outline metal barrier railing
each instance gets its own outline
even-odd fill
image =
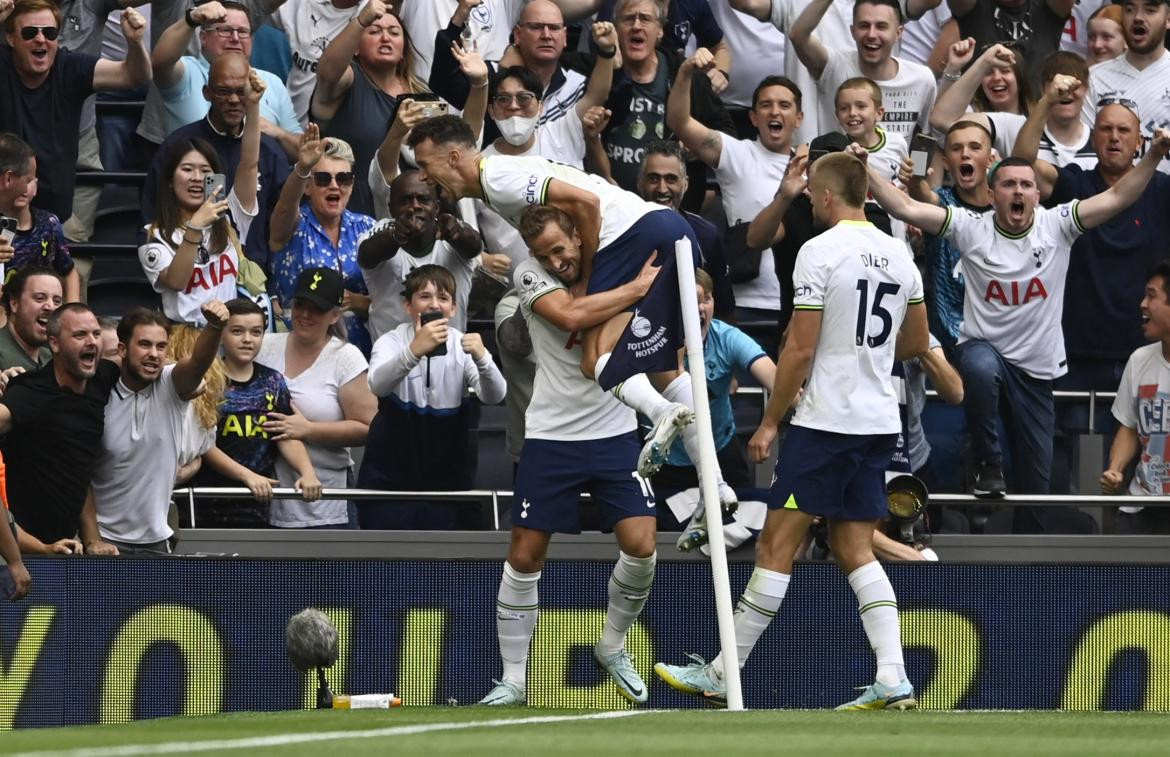
[[[1170,507],[1170,496],[1096,495],[1010,495],[996,499],[986,499],[964,494],[930,494],[931,504],[959,506],[976,506],[1105,507],[1136,505],[1155,507]],[[493,530],[500,530],[499,503],[501,499],[510,499],[514,494],[512,490],[492,489],[453,491],[402,491],[359,489],[323,489],[321,499],[330,500],[362,500],[385,499],[473,500],[491,504]],[[253,499],[252,493],[245,487],[187,487],[175,489],[172,496],[185,498],[192,527],[197,527],[195,500],[202,498],[237,499]],[[303,499],[301,492],[297,489],[276,487],[272,491],[272,499]],[[581,494],[582,500],[591,500],[590,494]]]

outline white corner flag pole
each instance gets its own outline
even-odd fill
[[[733,610],[721,510],[715,472],[717,463],[707,389],[704,354],[698,310],[694,268],[690,240],[684,237],[676,242],[675,252],[683,319],[686,352],[691,380],[700,451],[698,465],[702,500],[705,511],[714,588],[728,710],[744,710],[734,629]]]

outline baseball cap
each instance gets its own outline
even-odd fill
[[[301,299],[310,303],[324,312],[341,306],[344,293],[343,281],[339,273],[334,269],[323,267],[305,269],[298,277],[295,290],[293,296],[293,300]]]
[[[818,136],[811,140],[809,147],[810,151],[840,152],[844,151],[849,147],[851,140],[845,135],[839,132],[833,131]]]

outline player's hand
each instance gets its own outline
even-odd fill
[[[1073,76],[1062,74],[1056,74],[1045,89],[1045,98],[1049,105],[1053,105],[1071,99],[1082,85],[1081,81]]]
[[[121,28],[125,41],[130,44],[141,44],[143,41],[147,25],[145,18],[134,7],[128,7],[123,10],[121,20]]]
[[[218,329],[222,329],[226,324],[230,316],[230,314],[225,304],[217,300],[211,300],[201,306],[201,312],[209,327]]]
[[[311,121],[304,129],[299,139],[297,163],[295,169],[300,176],[304,176],[312,171],[323,156],[326,146],[326,140],[321,139],[319,126]]]
[[[464,353],[467,354],[477,361],[481,360],[487,352],[479,333],[465,333],[461,339],[461,347]]]
[[[255,500],[262,503],[267,503],[271,501],[272,497],[272,490],[274,486],[280,484],[278,480],[268,478],[255,473],[249,470],[243,476],[241,481],[246,488],[248,488]]]
[[[661,271],[661,265],[655,265],[659,255],[659,250],[654,250],[649,256],[636,277],[630,282],[639,299],[645,296]]]
[[[683,62],[682,67],[694,71],[708,71],[716,68],[716,62],[713,54],[706,47],[699,47],[695,53]]]
[[[14,602],[20,600],[28,594],[31,586],[31,576],[23,562],[11,563],[5,567],[7,567],[12,586],[8,594],[8,599]]]
[[[425,324],[416,319],[416,331],[414,339],[410,343],[409,348],[412,354],[421,358],[430,354],[433,350],[447,342],[447,318],[440,318]]]
[[[948,51],[944,73],[961,74],[963,70],[972,59],[976,48],[976,42],[974,38],[968,37],[969,38],[959,40],[951,45]]]
[[[310,421],[298,412],[287,414],[276,412],[268,412],[266,416],[268,420],[263,424],[264,431],[270,434],[270,441],[298,440],[302,441],[310,434],[312,425]]]
[[[586,138],[593,138],[599,136],[604,130],[608,124],[612,116],[612,111],[601,106],[590,106],[581,117],[583,131]]]
[[[93,540],[85,544],[84,551],[85,555],[98,556],[118,556],[119,552],[116,546],[107,542],[100,540]]]
[[[480,255],[481,264],[485,272],[497,278],[506,278],[512,270],[512,260],[505,254],[500,253],[494,254],[485,252]]]
[[[748,447],[749,451],[749,458],[755,463],[763,463],[770,455],[778,434],[778,427],[768,422],[763,422],[750,439]]]
[[[802,193],[808,185],[807,172],[809,162],[808,149],[805,144],[798,148],[796,153],[788,162],[778,191],[779,195],[790,202]]]
[[[359,24],[363,27],[363,31],[368,27],[379,19],[388,12],[387,4],[382,0],[369,0],[362,8],[357,17]]]
[[[46,554],[75,554],[79,555],[84,552],[82,544],[80,541],[74,538],[64,538],[46,545]]]
[[[1109,495],[1116,495],[1121,493],[1124,482],[1124,476],[1121,471],[1107,470],[1102,473],[1100,480],[1100,485],[1103,493]]]
[[[597,22],[592,25],[592,38],[598,49],[608,55],[617,51],[618,47],[618,36],[614,24],[610,22]]]
[[[293,486],[298,490],[302,492],[303,500],[307,502],[315,501],[321,497],[322,489],[322,484],[318,479],[315,474],[310,473],[297,479]]]
[[[473,87],[481,87],[488,85],[489,69],[481,54],[476,49],[464,50],[461,44],[457,42],[451,45],[451,53],[458,63],[463,73]]]
[[[196,21],[202,26],[206,26],[226,20],[226,9],[220,2],[213,0],[212,1],[196,6],[192,10],[192,19]]]

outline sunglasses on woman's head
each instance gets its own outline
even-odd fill
[[[335,174],[322,171],[313,172],[313,180],[316,186],[324,188],[329,187],[335,178],[339,187],[347,187],[352,185],[354,181],[355,175],[353,171],[343,172],[339,172]]]
[[[30,41],[36,38],[38,34],[43,34],[46,40],[51,41],[56,40],[59,34],[59,29],[55,26],[26,26],[21,28],[20,33],[23,40]]]

